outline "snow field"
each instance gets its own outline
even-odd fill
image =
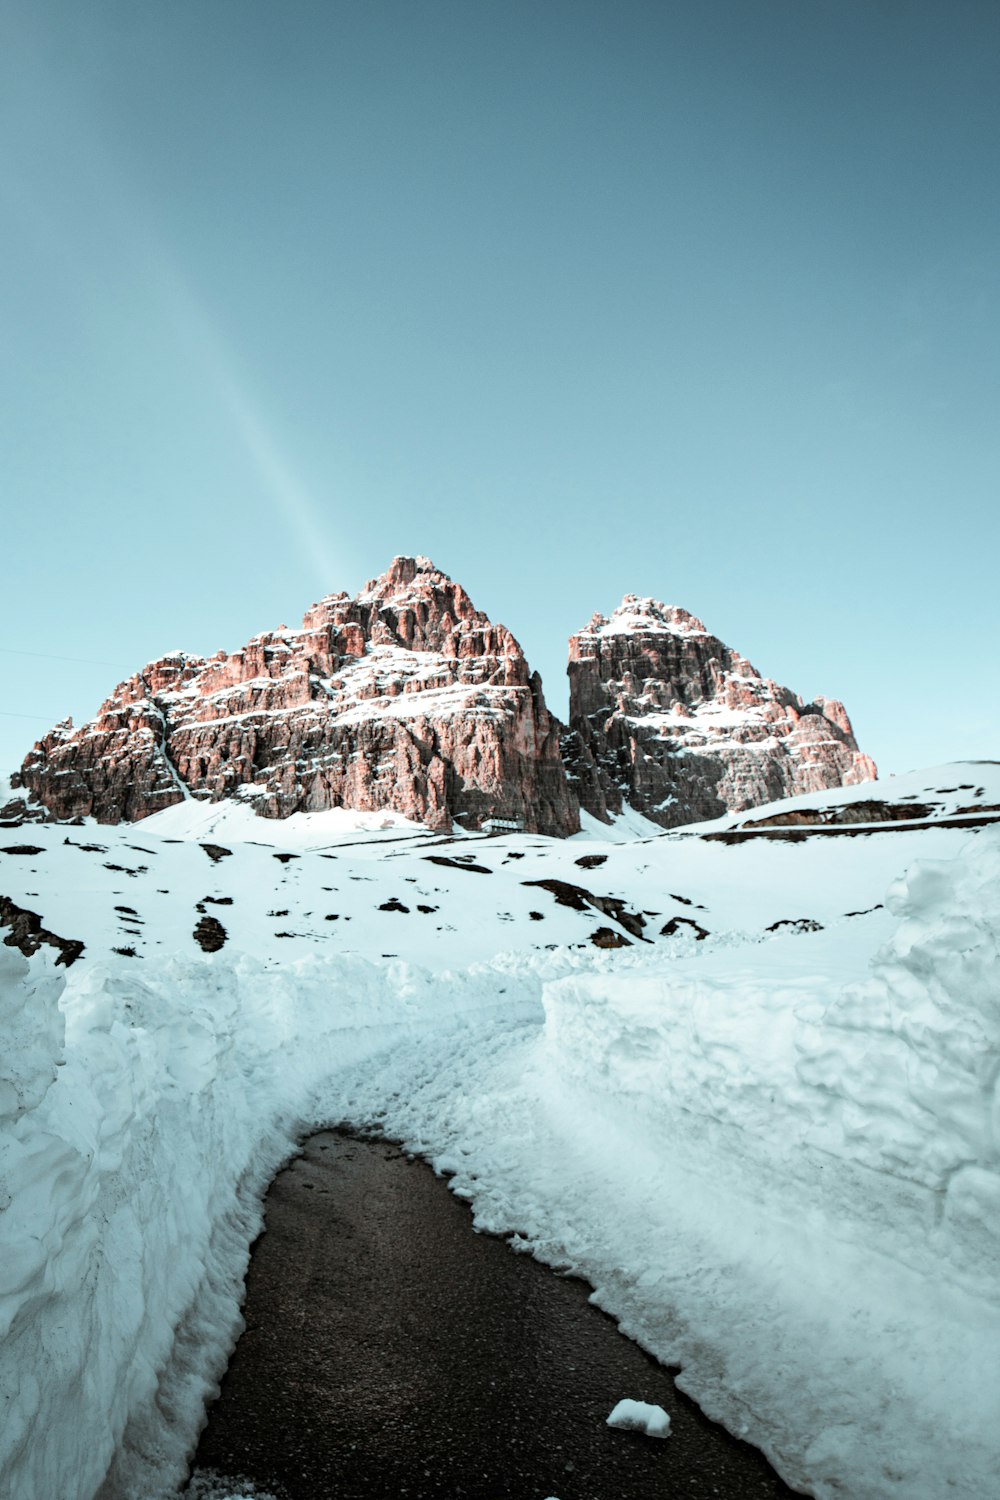
[[[303,1130],[335,1122],[378,1127],[429,1157],[473,1207],[478,1225],[592,1281],[595,1299],[660,1359],[683,1366],[679,1382],[712,1415],[762,1446],[788,1480],[825,1500],[982,1500],[1000,1492],[1000,1289],[997,1274],[1000,1217],[1000,832],[945,829],[793,844],[759,841],[728,847],[687,832],[646,843],[585,845],[521,838],[476,841],[473,855],[493,876],[426,862],[439,848],[405,827],[354,830],[363,842],[330,858],[326,824],[304,824],[290,865],[254,839],[216,863],[195,842],[216,832],[204,807],[186,804],[135,829],[24,828],[38,855],[1,850],[4,889],[88,950],[70,972],[0,949],[0,1500],[164,1500],[175,1493],[211,1391],[239,1329],[240,1290],[264,1188]],[[611,953],[593,949],[586,936],[604,917],[560,906],[546,890],[521,884],[544,875],[573,881],[647,912],[651,933],[667,915],[695,916],[712,932],[704,943],[687,933]],[[190,957],[196,900],[216,902],[231,940],[211,957]],[[434,918],[386,910],[385,896],[426,897]],[[822,931],[769,930],[777,919],[818,918]],[[115,957],[126,928],[143,958]]]

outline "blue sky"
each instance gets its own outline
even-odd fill
[[[64,712],[85,719],[120,677],[175,646],[208,653],[300,615],[324,591],[357,587],[401,552],[427,553],[521,639],[556,711],[565,711],[565,637],[632,591],[686,606],[764,672],[804,694],[842,697],[863,745],[887,772],[964,756],[999,758],[1000,328],[1000,7],[991,0],[690,0],[663,4],[391,0],[178,0],[157,4],[0,0],[0,436],[5,494],[0,764],[10,765]]]

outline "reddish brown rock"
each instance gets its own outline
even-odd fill
[[[362,810],[390,810],[438,828],[479,826],[488,816],[517,820],[529,831],[565,836],[578,828],[578,808],[559,755],[559,725],[546,711],[539,678],[529,668],[515,637],[474,608],[465,591],[425,559],[399,558],[356,597],[332,594],[308,610],[300,630],[281,629],[255,637],[240,651],[206,659],[178,653],[156,661],[118,687],[92,722],[78,729],[61,723],[33,748],[16,780],[58,819],[91,815],[103,823],[140,819],[189,795],[212,800],[238,794],[266,817],[342,806]]]
[[[587,628],[570,640],[570,733],[563,738],[564,757],[581,806],[600,818],[621,811],[625,802],[664,827],[673,827],[791,796],[875,779],[876,766],[857,746],[844,705],[821,697],[807,704],[795,693],[765,678],[686,611],[629,595],[609,618],[595,614]]]

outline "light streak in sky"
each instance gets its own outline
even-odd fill
[[[345,571],[345,557],[335,557],[327,531],[321,521],[318,505],[289,462],[225,339],[185,277],[161,245],[155,250],[154,275],[168,309],[170,321],[201,379],[239,439],[244,453],[264,490],[275,507],[286,531],[293,537],[309,572],[316,577],[325,594],[338,586]]]
[[[219,412],[221,437],[231,433],[280,525],[267,539],[271,547],[289,542],[323,593],[342,585],[348,572],[349,557],[342,536],[335,547],[319,503],[298,474],[234,348],[172,248],[146,184],[129,173],[93,118],[75,82],[58,63],[42,26],[36,28],[29,8],[17,5],[4,14],[0,38],[7,42],[7,58],[0,52],[0,127],[16,124],[32,144],[33,160],[20,166],[13,154],[0,155],[0,206],[8,232],[20,232],[72,292],[81,308],[107,295],[106,246],[113,246],[121,279],[141,284],[148,305],[144,332],[161,367],[179,366],[177,379],[186,379]],[[96,214],[103,234],[89,241],[79,234],[74,205],[82,201]],[[165,360],[162,346],[173,344],[173,358]]]

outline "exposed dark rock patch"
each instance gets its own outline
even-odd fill
[[[979,817],[944,817],[929,821],[900,820],[857,826],[831,824],[806,828],[788,827],[736,828],[698,835],[705,841],[715,841],[734,846],[755,839],[767,839],[789,843],[799,843],[812,839],[842,837],[867,838],[947,827],[971,830],[995,825],[1000,819],[996,813]]]
[[[521,882],[525,886],[542,888],[550,892],[555,897],[556,903],[584,913],[592,904],[591,893],[585,889],[571,883],[551,878]]]
[[[938,808],[939,804],[928,804],[915,801],[891,802],[880,799],[864,799],[839,806],[790,810],[757,819],[746,820],[738,825],[742,829],[806,826],[840,826],[858,824],[903,822],[930,818]],[[982,809],[968,809],[974,813]]]
[[[796,932],[805,933],[823,930],[823,925],[814,919],[801,918],[799,919],[781,919],[767,926],[765,930],[769,932],[776,932],[783,928],[788,928]]]
[[[661,930],[660,936],[668,937],[680,932],[684,927],[694,932],[697,941],[701,941],[710,936],[709,931],[693,919],[682,917],[672,917]]]
[[[378,906],[379,911],[396,912],[408,914],[410,909],[397,898],[393,897]]]
[[[452,858],[445,856],[422,856],[428,861],[440,866],[478,873],[493,874],[493,869],[469,860]]]
[[[196,941],[206,953],[216,952],[224,946],[227,938],[227,932],[218,919],[207,914],[199,920],[194,929],[193,936]]]
[[[589,908],[596,910],[620,923],[634,937],[643,939],[644,917],[639,913],[631,911],[622,899],[608,896],[597,896],[585,888],[561,880],[548,878],[521,882],[525,886],[542,888],[552,893],[558,903],[578,911],[585,911]]]
[[[575,864],[579,867],[585,869],[594,869],[604,864],[607,860],[607,854],[594,854],[583,856],[575,860]]]
[[[33,955],[44,944],[56,949],[59,955],[54,962],[68,967],[84,953],[85,945],[81,940],[67,940],[53,933],[42,925],[42,920],[39,914],[20,907],[6,896],[0,896],[0,927],[10,927],[11,933],[3,939],[5,945],[17,948],[26,957]]]
[[[616,949],[631,945],[629,939],[619,932],[607,927],[601,927],[591,934],[590,941],[594,946],[603,949]]]
[[[208,856],[212,862],[219,862],[222,858],[231,856],[233,851],[220,845],[213,843],[202,843],[200,846]]]
[[[10,855],[27,856],[34,856],[45,852],[44,847],[25,844],[0,846],[0,852]]]

